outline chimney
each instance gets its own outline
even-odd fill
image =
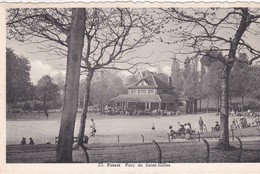
[[[170,77],[168,77],[168,83],[171,88],[172,86],[172,78]]]

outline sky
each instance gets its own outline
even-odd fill
[[[37,84],[37,82],[41,77],[45,75],[49,75],[53,77],[60,73],[65,75],[66,69],[65,71],[66,63],[66,57],[62,58],[49,54],[45,52],[40,52],[38,45],[30,43],[23,43],[13,40],[6,40],[6,46],[12,48],[17,55],[21,55],[27,58],[31,65],[31,69],[30,73],[31,77],[31,81],[35,84]],[[142,67],[145,69],[155,72],[162,72],[170,76],[171,68],[171,58],[175,57],[179,60],[184,61],[187,55],[174,55],[168,51],[177,51],[181,48],[175,44],[166,44],[157,39],[155,42],[149,43],[145,46],[137,50],[136,50],[134,54],[140,57],[147,57],[145,61],[150,62],[159,62],[155,66],[151,67]],[[259,37],[253,37],[249,40],[253,43],[259,45],[258,42],[260,38]],[[121,72],[121,76],[125,77],[130,74],[126,72]]]
[[[47,53],[39,52],[39,50],[35,44],[27,44],[15,41],[16,40],[7,40],[7,47],[14,49],[15,54],[20,55],[25,57],[29,60],[31,67],[30,75],[31,77],[31,81],[36,85],[38,80],[45,75],[49,75],[53,77],[60,73],[65,75],[66,71],[65,69],[66,65],[66,58],[60,59],[60,57],[54,56]],[[153,72],[162,72],[170,76],[171,66],[171,57],[174,56],[170,53],[164,53],[173,47],[162,43],[152,43],[143,47],[138,50],[138,55],[141,57],[146,57],[149,55],[148,61],[155,62],[159,62],[152,66],[147,67],[140,68],[149,70]],[[119,72],[123,78],[127,76],[131,74],[126,71]]]

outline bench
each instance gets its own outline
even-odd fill
[[[201,136],[199,132],[195,133],[197,132],[193,132],[193,134],[191,134],[191,138],[195,138],[199,139],[200,142]],[[185,135],[181,133],[176,132],[175,131],[173,135],[175,135],[174,138],[185,138]],[[167,133],[169,141],[170,143],[170,135],[171,134]]]
[[[88,136],[84,136],[83,143],[89,144],[88,143],[89,137]],[[78,141],[78,137],[73,137],[73,143],[79,142]],[[58,137],[55,137],[55,144],[59,143],[58,142]]]

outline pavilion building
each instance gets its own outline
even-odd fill
[[[122,94],[110,100],[114,101],[113,102],[115,107],[123,111],[129,110],[133,111],[140,110],[148,110],[146,111],[160,110],[171,111],[176,112],[178,109],[178,95],[175,90],[171,83],[171,78],[168,79],[168,83],[165,82],[157,77],[152,73],[150,73],[143,77],[139,80],[131,85],[127,86],[128,92],[128,94]]]

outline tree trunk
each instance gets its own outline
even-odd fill
[[[80,68],[82,53],[84,42],[84,34],[86,19],[86,12],[84,8],[76,8],[72,10],[72,20],[70,34],[68,42],[68,47],[67,68],[66,77],[65,92],[63,109],[59,133],[58,142],[56,153],[56,162],[67,163],[72,162],[72,149],[74,132],[75,122],[77,112],[78,102],[79,81],[80,73]]]
[[[200,107],[199,111],[201,112],[201,97],[200,100]]]
[[[88,106],[89,102],[90,94],[91,83],[94,72],[93,70],[89,70],[86,80],[85,92],[84,101],[83,111],[81,116],[79,132],[78,139],[78,145],[81,146],[83,145],[84,134],[85,130],[85,125],[87,116]]]
[[[221,106],[220,117],[221,135],[219,141],[221,146],[225,148],[229,148],[230,147],[229,140],[229,124],[228,120],[229,104],[229,82],[230,74],[232,67],[233,66],[229,66],[225,65],[225,69],[222,75],[221,80]]]
[[[241,96],[242,100],[242,104],[244,104],[244,96]]]
[[[195,99],[193,99],[192,102],[192,112],[194,115],[196,111],[195,110]]]
[[[207,113],[209,113],[209,95],[207,98]]]

